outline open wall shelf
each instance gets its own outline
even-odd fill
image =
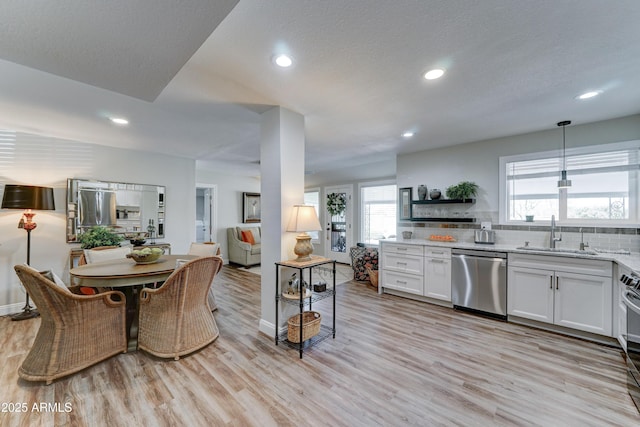
[[[414,222],[433,222],[456,223],[471,223],[475,222],[475,218],[467,217],[440,217],[442,216],[435,217],[429,216],[425,217],[421,216],[420,217],[412,216],[410,220]],[[412,206],[421,205],[430,205],[463,204],[471,204],[475,203],[475,199],[438,199],[434,200],[415,200],[411,201]],[[417,211],[412,208],[412,212]],[[420,210],[424,211],[424,208]]]
[[[471,204],[475,203],[475,199],[436,199],[434,200],[415,200],[410,203],[417,205],[432,204]]]
[[[426,217],[424,218],[412,218],[411,221],[416,222],[434,222],[457,223],[471,223],[475,222],[475,218],[463,217],[465,218],[452,218],[444,217],[440,218],[432,217]]]

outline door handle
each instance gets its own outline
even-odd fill
[[[556,276],[556,290],[560,289],[559,288],[559,277]]]
[[[553,289],[553,276],[550,276],[550,289]]]

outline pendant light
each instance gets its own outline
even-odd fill
[[[571,187],[572,183],[571,180],[567,179],[566,160],[566,150],[565,127],[571,124],[571,121],[562,121],[557,123],[557,126],[561,126],[563,130],[563,150],[562,154],[563,160],[563,168],[561,172],[561,179],[557,183],[557,188],[566,188]]]

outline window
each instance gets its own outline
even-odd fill
[[[360,187],[360,204],[361,242],[369,244],[378,244],[380,239],[387,238],[395,236],[396,230],[397,200],[397,186],[394,184],[367,184]]]
[[[501,179],[501,198],[500,219],[503,223],[523,221],[527,215],[533,215],[534,220],[550,221],[552,215],[566,223],[600,225],[634,225],[639,221],[638,207],[639,197],[637,180],[640,161],[640,141],[601,145],[567,150],[566,161],[568,179],[572,180],[572,186],[566,189],[556,188],[562,166],[562,156],[556,152],[535,153],[521,156],[500,157]]]
[[[304,205],[310,205],[314,206],[319,219],[322,225],[322,221],[319,213],[320,211],[319,207],[320,205],[320,189],[311,189],[304,192]],[[319,231],[309,231],[308,233],[312,238],[312,243],[319,243]]]

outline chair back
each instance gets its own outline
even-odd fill
[[[131,246],[125,246],[121,247],[117,246],[103,246],[90,249],[85,249],[83,254],[84,258],[84,263],[91,263],[118,259],[122,259],[126,258],[126,255],[131,252]],[[82,265],[82,258],[79,262],[79,265]]]
[[[53,314],[60,312],[69,301],[72,294],[67,288],[59,285],[48,279],[35,269],[27,265],[15,265],[14,269],[29,295],[33,300],[39,311],[43,321],[49,320]]]
[[[141,292],[140,301],[138,347],[157,356],[178,358],[182,355],[190,353],[210,343],[218,337],[219,332],[207,300],[212,282],[222,267],[223,259],[214,255],[188,261],[176,269],[158,289],[144,288]]]
[[[184,298],[185,302],[191,306],[195,306],[206,300],[206,296],[215,277],[222,267],[223,263],[222,258],[215,256],[206,256],[190,260],[178,266],[162,285],[156,290],[159,294],[167,292],[173,294],[175,298]]]
[[[220,255],[220,244],[215,242],[195,243],[195,242],[191,244],[188,254],[190,255],[203,256],[213,256]]]

